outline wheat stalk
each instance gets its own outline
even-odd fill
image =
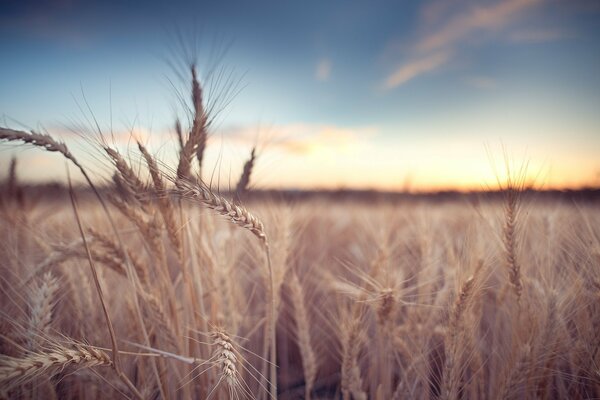
[[[181,179],[177,179],[175,193],[182,197],[196,199],[203,203],[204,205],[230,220],[234,224],[248,230],[256,236],[262,243],[266,254],[268,273],[270,278],[268,295],[269,303],[267,310],[267,317],[268,335],[265,335],[265,341],[268,346],[270,341],[270,388],[271,396],[277,397],[277,371],[276,332],[275,285],[270,253],[269,244],[263,223],[245,208],[234,204],[220,195],[214,193],[202,183],[198,184],[193,184],[188,181]],[[266,367],[267,361],[265,356],[264,364]]]
[[[463,322],[465,312],[470,304],[475,285],[475,275],[471,275],[463,284],[451,310],[448,323],[445,348],[445,360],[443,376],[442,395],[442,399],[454,399],[458,398],[458,390],[462,376],[461,371],[462,366],[457,363],[459,356],[459,345],[460,335],[463,334]]]
[[[194,108],[194,114],[192,126],[190,133],[180,152],[179,162],[177,170],[177,177],[180,179],[190,179],[191,175],[191,162],[195,154],[197,158],[200,170],[199,173],[201,177],[201,171],[204,151],[206,146],[207,136],[206,132],[208,117],[205,111],[203,101],[203,94],[202,87],[198,80],[195,65],[191,65],[192,83],[192,104]]]
[[[302,360],[305,382],[305,399],[310,400],[313,387],[317,373],[317,364],[315,354],[311,343],[310,330],[309,332],[310,323],[307,310],[305,304],[305,299],[304,290],[296,273],[292,270],[288,284],[290,289],[290,294],[294,309],[294,316],[296,323],[296,328],[298,343]]]
[[[235,353],[236,351],[232,341],[228,335],[221,329],[216,329],[211,333],[212,343],[214,350],[213,356],[220,372],[220,380],[218,381],[224,380],[229,387],[235,390],[240,386],[238,367],[238,358]]]
[[[209,208],[214,210],[220,215],[224,216],[233,223],[251,232],[264,243],[267,243],[267,238],[263,223],[257,217],[251,213],[244,207],[234,204],[228,200],[212,191],[203,184],[194,184],[184,180],[178,180],[177,185],[176,194],[184,198],[191,198],[199,201]]]
[[[32,350],[36,349],[40,341],[40,335],[48,336],[50,332],[50,326],[52,319],[52,310],[56,301],[55,296],[58,289],[58,282],[50,272],[44,274],[39,286],[32,290],[31,301],[31,307],[30,316],[28,324],[28,335],[29,349]]]
[[[64,155],[68,159],[74,162],[78,167],[80,165],[68,149],[64,143],[56,140],[47,134],[32,132],[28,133],[23,131],[19,131],[11,129],[0,127],[0,140],[13,141],[19,141],[43,148],[47,151],[54,152],[58,152]]]
[[[0,387],[5,389],[25,384],[38,377],[44,375],[52,376],[60,372],[68,366],[75,365],[81,368],[87,368],[99,366],[112,366],[112,362],[109,356],[102,351],[89,346],[85,346],[76,343],[70,348],[56,345],[48,351],[40,352],[32,352],[21,358],[12,357],[4,355],[0,355]]]
[[[150,174],[152,178],[160,212],[163,218],[169,239],[177,251],[181,259],[182,245],[179,230],[176,222],[175,215],[172,204],[166,194],[166,185],[163,179],[155,159],[152,156],[143,145],[142,143],[138,141],[138,147],[144,158],[147,164]]]
[[[146,186],[128,164],[118,151],[107,146],[102,147],[110,157],[124,182],[126,186],[138,201],[143,205],[147,205],[148,201],[144,194],[146,191]]]
[[[519,191],[515,188],[511,186],[507,189],[506,201],[504,211],[503,242],[506,261],[509,271],[509,280],[516,296],[519,302],[522,293],[521,270],[517,257],[517,217],[519,210]]]
[[[250,157],[244,164],[242,173],[238,182],[236,186],[235,197],[235,202],[240,203],[243,198],[247,193],[250,182],[251,175],[256,159],[256,147],[253,147],[251,151]]]
[[[341,389],[344,400],[349,400],[353,399],[360,400],[365,400],[368,398],[366,393],[362,388],[362,380],[358,358],[362,342],[363,306],[357,302],[353,306],[352,314],[348,326],[345,327],[343,333],[343,340],[342,344],[343,348],[341,374]]]
[[[142,263],[135,254],[118,245],[113,238],[93,228],[87,228],[95,244],[97,244],[103,247],[102,251],[95,250],[92,246],[93,259],[103,263],[121,275],[127,276],[125,264],[128,257],[141,283],[144,285],[148,283],[148,279],[147,272]],[[80,253],[79,256],[87,256],[83,253]]]

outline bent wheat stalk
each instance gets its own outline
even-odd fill
[[[277,398],[277,371],[276,363],[277,359],[276,346],[276,329],[275,308],[274,277],[272,269],[269,245],[268,239],[262,222],[254,215],[248,211],[245,207],[233,204],[232,202],[215,193],[202,183],[198,184],[194,184],[179,177],[174,180],[176,185],[175,194],[184,198],[191,198],[199,201],[209,208],[228,219],[236,225],[248,230],[260,240],[264,248],[267,260],[268,272],[270,277],[268,298],[270,303],[267,309],[267,322],[269,325],[269,334],[265,341],[267,343],[266,348],[270,348],[270,391],[273,398]],[[265,364],[268,362],[265,357]],[[267,351],[265,348],[265,355]]]
[[[69,191],[71,201],[77,225],[85,248],[96,289],[101,305],[107,327],[109,331],[112,347],[114,363],[112,365],[118,376],[138,399],[143,399],[142,395],[124,373],[117,362],[119,353],[115,331],[106,305],[96,269],[92,259],[91,251],[86,239],[79,215],[77,204],[71,182],[70,175],[68,175]]]
[[[44,352],[32,352],[21,358],[17,358],[4,355],[0,355],[0,385],[4,390],[27,383],[41,375],[54,375],[70,365],[76,365],[82,368],[87,368],[99,366],[113,366],[111,359],[105,352],[91,347],[75,344],[73,349],[57,345],[48,351]]]
[[[263,224],[256,216],[251,213],[244,207],[234,204],[228,200],[210,190],[209,188],[202,184],[197,185],[181,179],[176,182],[176,194],[182,197],[195,199],[200,201],[207,207],[214,210],[219,214],[225,217],[235,224],[252,232],[264,245],[268,244],[267,238]]]

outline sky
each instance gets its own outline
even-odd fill
[[[45,130],[65,141],[90,169],[101,178],[109,165],[87,144],[85,137],[93,132],[93,117],[125,155],[134,138],[143,140],[165,163],[175,162],[176,148],[173,126],[177,116],[186,122],[185,102],[189,99],[189,74],[185,63],[196,60],[207,98],[215,111],[203,177],[224,186],[234,184],[252,146],[258,145],[259,155],[253,178],[255,188],[344,188],[398,190],[480,189],[493,186],[504,169],[505,158],[515,165],[527,164],[528,178],[539,188],[600,186],[600,2],[593,0],[501,0],[360,1],[184,1],[156,2],[59,0],[55,1],[11,1],[0,4],[0,116],[3,127]],[[18,174],[26,181],[62,180],[65,174],[65,162],[53,154],[2,144],[0,148],[0,177],[14,154],[19,160]]]

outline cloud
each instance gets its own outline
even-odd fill
[[[422,32],[416,39],[406,60],[394,69],[385,80],[384,88],[391,89],[399,86],[423,74],[439,69],[448,63],[456,53],[461,44],[469,40],[477,33],[499,31],[514,20],[521,14],[543,0],[497,0],[493,3],[485,6],[477,5],[470,5],[464,2],[458,2],[460,7],[451,7],[450,4],[456,5],[447,1],[438,1],[425,5],[421,11],[421,27],[417,30]],[[444,15],[450,15],[445,20]]]
[[[89,21],[84,21],[84,17],[78,15],[78,19],[73,17],[79,10],[71,0],[60,0],[54,1],[45,0],[34,2],[14,2],[5,14],[0,14],[0,32],[18,37],[24,37],[47,40],[62,46],[69,48],[82,49],[87,48],[101,35],[90,28]]]
[[[332,68],[332,64],[331,60],[325,58],[319,60],[316,66],[315,73],[315,78],[320,81],[326,81],[330,78]]]
[[[454,45],[464,39],[476,30],[493,30],[501,28],[514,18],[516,15],[539,2],[541,0],[504,0],[487,7],[479,6],[474,6],[454,17],[444,24],[436,31],[421,38],[417,44],[416,49],[421,52],[428,52]]]
[[[434,70],[446,63],[449,58],[449,52],[438,52],[426,56],[422,58],[412,60],[400,66],[390,75],[388,77],[384,85],[384,89],[391,89],[401,85],[414,78],[420,75]]]
[[[425,3],[421,8],[420,12],[421,24],[429,28],[438,23],[449,11],[453,5],[453,3],[447,0],[433,0]]]
[[[377,134],[378,128],[371,126],[345,127],[329,124],[317,124],[295,123],[294,124],[276,125],[264,130],[263,140],[268,149],[284,152],[291,155],[304,156],[312,154],[325,152],[344,153],[359,151],[361,147]],[[259,129],[255,126],[238,126],[225,129],[223,133],[224,138],[241,145],[252,146],[256,143],[257,133]]]
[[[576,36],[574,33],[565,30],[559,29],[531,29],[527,30],[516,31],[509,36],[511,40],[516,43],[541,43],[560,40],[565,39],[572,38]]]
[[[469,77],[464,80],[470,86],[474,87],[478,89],[487,90],[495,89],[497,86],[497,82],[493,78],[487,77],[477,76],[479,77]]]

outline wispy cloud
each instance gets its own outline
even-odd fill
[[[560,29],[527,29],[514,32],[510,35],[510,39],[514,42],[519,43],[540,43],[572,38],[577,37],[574,33],[566,30]]]
[[[456,16],[451,18],[436,31],[421,38],[417,44],[416,49],[421,52],[428,52],[455,45],[477,30],[489,31],[498,29],[503,27],[517,15],[539,2],[541,0],[503,0],[487,7],[479,6],[474,6],[460,13]]]
[[[384,89],[391,89],[399,86],[421,75],[441,68],[449,62],[462,44],[480,32],[495,32],[500,31],[524,12],[542,1],[540,0],[498,0],[486,6],[474,5],[458,1],[459,7],[449,5],[457,2],[439,1],[426,5],[421,12],[422,16],[420,34],[411,48],[407,59],[393,70],[385,80]],[[450,16],[444,19],[444,15]]]
[[[390,75],[388,77],[384,85],[384,89],[391,89],[401,85],[410,80],[420,75],[434,70],[446,63],[450,56],[450,52],[440,52],[434,53],[424,56],[424,57],[411,60],[406,63],[401,65]]]
[[[315,73],[315,78],[320,81],[327,81],[329,78],[331,74],[332,68],[332,63],[330,59],[324,58],[319,60],[316,66]]]
[[[319,124],[291,123],[293,124],[277,125],[264,129],[265,133],[261,135],[265,146],[272,150],[282,151],[291,155],[299,155],[303,156],[321,152],[331,152],[344,153],[358,151],[363,144],[368,142],[377,134],[378,128],[371,126],[345,127],[328,124]],[[225,129],[223,133],[225,138],[241,145],[251,146],[256,143],[258,127],[254,126],[238,126]]]
[[[15,2],[15,9],[9,11],[4,14],[0,13],[0,32],[18,37],[28,37],[38,39],[50,40],[54,43],[69,48],[81,49],[87,48],[99,37],[99,33],[91,30],[78,18],[73,18],[71,1],[52,1],[36,2],[35,8],[22,2]]]

